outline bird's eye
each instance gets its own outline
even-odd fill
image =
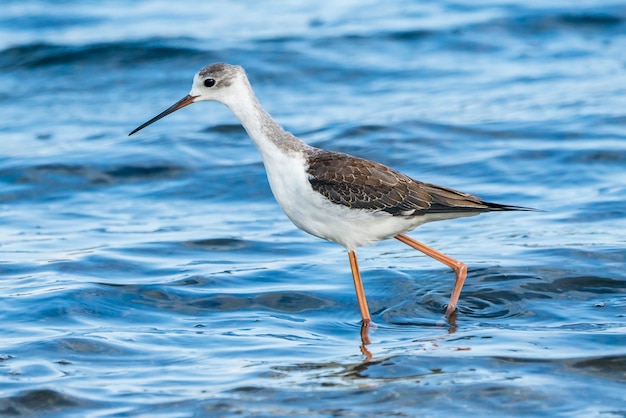
[[[216,82],[215,79],[209,78],[204,80],[204,86],[206,87],[210,87],[214,86]]]

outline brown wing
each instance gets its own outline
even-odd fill
[[[381,164],[344,154],[314,149],[309,156],[309,180],[313,189],[334,203],[353,208],[387,212],[393,215],[412,216],[426,213],[481,212],[496,210],[513,210],[522,208],[485,202],[473,195],[426,183],[416,181],[407,176]]]

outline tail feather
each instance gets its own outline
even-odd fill
[[[420,211],[414,211],[416,215],[427,213],[482,213],[496,211],[526,211],[541,212],[541,210],[527,207],[501,204],[479,200],[478,200],[469,205],[465,206],[461,205],[449,205],[438,203],[434,203],[427,209]]]
[[[520,206],[508,205],[495,203],[491,202],[487,202],[483,201],[482,203],[487,206],[486,210],[489,211],[529,211],[540,212],[540,210],[532,208]]]

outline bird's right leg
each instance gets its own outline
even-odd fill
[[[349,259],[359,307],[362,319],[361,337],[364,344],[369,344],[368,329],[371,322],[371,319],[366,299],[355,251],[348,251]]]
[[[349,259],[356,292],[359,307],[362,318],[362,322],[365,324],[369,324],[371,320],[364,290],[360,273],[357,260],[356,253],[353,251],[349,251]]]

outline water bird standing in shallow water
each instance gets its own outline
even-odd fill
[[[463,217],[493,211],[532,210],[527,208],[486,202],[475,196],[448,188],[418,181],[378,163],[341,153],[318,149],[306,144],[277,124],[258,102],[242,67],[217,62],[203,68],[195,75],[190,93],[166,110],[132,131],[131,135],[165,116],[190,104],[201,101],[215,101],[225,104],[236,116],[258,148],[263,160],[272,192],[286,215],[299,228],[308,233],[344,246],[348,254],[362,320],[362,335],[366,341],[370,317],[355,252],[358,247],[394,237],[404,243],[452,268],[457,275],[445,315],[448,320],[455,311],[467,271],[466,265],[408,237],[405,233],[427,222]]]

